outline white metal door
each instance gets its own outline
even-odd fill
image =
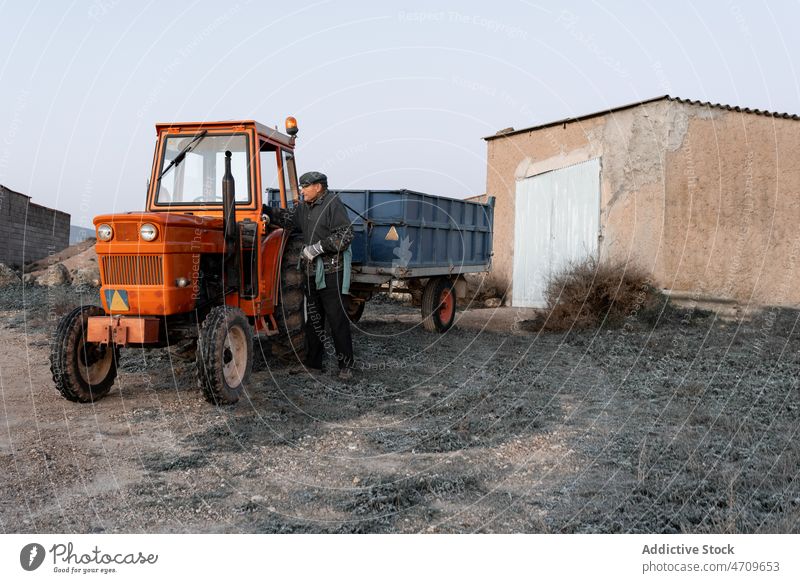
[[[517,182],[516,191],[512,305],[518,307],[544,307],[544,289],[549,276],[572,262],[579,261],[597,253],[599,230],[600,200],[600,158],[527,178]]]

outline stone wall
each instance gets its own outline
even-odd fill
[[[42,258],[50,254],[69,246],[70,220],[69,214],[32,203],[29,197],[6,188],[0,184],[0,262],[19,268],[26,263]]]

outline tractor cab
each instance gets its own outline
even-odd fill
[[[254,214],[260,214],[262,194],[267,188],[280,190],[282,203],[298,197],[296,173],[293,154],[295,138],[253,121],[233,122],[160,124],[156,126],[158,136],[146,207],[149,212],[168,212],[221,217],[223,208],[222,178],[225,171],[226,151],[231,153],[231,171],[235,184],[235,201],[237,213],[255,220]],[[291,117],[287,124],[287,131],[296,134],[296,124]]]

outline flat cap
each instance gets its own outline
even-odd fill
[[[299,179],[300,186],[306,186],[318,183],[322,183],[327,184],[328,179],[326,175],[322,173],[313,171],[302,174]]]

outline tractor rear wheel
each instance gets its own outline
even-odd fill
[[[198,382],[206,400],[215,405],[235,404],[244,392],[252,369],[253,353],[253,333],[247,318],[240,309],[223,305],[214,307],[205,318],[201,327],[196,356]]]
[[[279,334],[272,338],[272,351],[273,355],[285,360],[293,360],[302,361],[305,355],[304,302],[303,282],[304,274],[298,266],[304,244],[300,235],[292,234],[286,243],[281,264],[279,297],[275,313]]]
[[[120,350],[115,346],[85,341],[88,318],[92,316],[105,316],[104,310],[97,306],[82,306],[73,310],[61,319],[51,345],[50,361],[52,377],[56,387],[65,399],[75,402],[86,403],[93,402],[105,396],[110,390],[117,374],[117,363]]]
[[[422,300],[422,308],[423,326],[427,331],[445,333],[452,325],[455,319],[456,307],[456,299],[454,286],[452,281],[446,277],[430,278],[423,291]]]

